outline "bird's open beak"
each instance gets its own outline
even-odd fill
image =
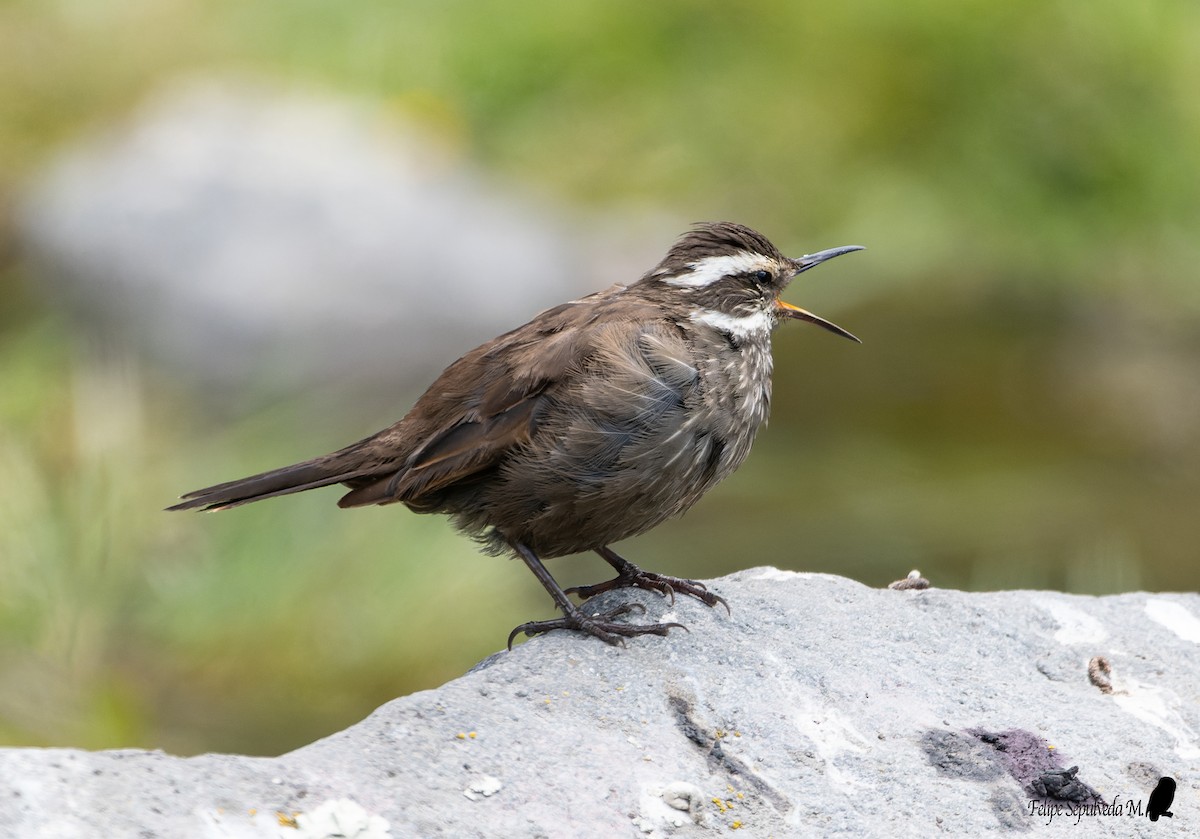
[[[792,305],[781,300],[776,300],[777,313],[782,317],[803,320],[817,325],[831,332],[859,343],[862,343],[855,335],[831,322],[801,308]],[[844,246],[821,251],[792,260],[798,274],[803,272],[821,263],[845,254],[865,249],[861,246]]]
[[[804,309],[792,305],[781,300],[776,300],[777,313],[782,317],[803,320],[817,325],[831,332],[859,343],[862,341],[847,330]]]

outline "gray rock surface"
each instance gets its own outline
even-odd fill
[[[601,604],[634,597],[647,606],[647,617],[681,619],[691,631],[633,640],[624,650],[559,631],[498,654],[443,687],[395,700],[346,731],[276,759],[213,755],[179,759],[156,751],[0,750],[0,835],[19,837],[648,837],[751,836],[907,836],[1003,834],[1056,825],[1087,836],[1200,835],[1200,595],[1136,593],[1099,598],[1030,591],[983,593],[875,590],[842,578],[756,568],[710,582],[732,605],[732,615],[681,598],[675,605],[647,592],[613,592],[598,599]],[[1138,814],[1162,774],[1178,780],[1172,818],[1154,824]],[[1074,810],[1101,799],[1121,813],[1074,815]]]
[[[18,226],[37,281],[95,336],[135,348],[204,381],[229,387],[270,384],[280,390],[347,375],[420,386],[465,350],[525,321],[540,309],[641,275],[678,230],[673,223],[661,238],[631,218],[620,229],[486,173],[380,104],[232,79],[201,79],[171,83],[118,125],[75,142],[32,182],[17,210]]]

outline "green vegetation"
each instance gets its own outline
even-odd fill
[[[479,555],[444,522],[391,509],[337,512],[332,491],[219,516],[168,516],[158,511],[183,489],[289,462],[341,444],[396,418],[349,416],[338,405],[278,404],[249,420],[220,419],[148,362],[106,357],[45,309],[14,248],[9,209],[26,178],[70,137],[115,121],[172,76],[213,71],[363,95],[422,123],[458,153],[568,200],[605,208],[665,207],[687,218],[733,218],[761,228],[788,251],[862,241],[871,250],[807,276],[788,297],[831,316],[866,340],[861,349],[799,327],[779,333],[774,420],[747,467],[685,519],[638,540],[628,553],[655,569],[701,577],[759,564],[838,572],[878,586],[918,566],[940,586],[1055,588],[1084,592],[1198,588],[1196,510],[1200,497],[1200,178],[1200,7],[1186,2],[1005,3],[579,2],[287,2],[13,0],[0,6],[0,494],[0,734],[5,743],[279,752],[346,725],[392,696],[445,681],[500,646],[510,626],[551,610],[525,569]],[[599,561],[558,563],[564,583],[599,580]]]

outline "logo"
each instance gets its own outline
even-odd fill
[[[1157,785],[1150,795],[1146,810],[1148,818],[1152,821],[1158,821],[1161,815],[1170,818],[1174,815],[1169,809],[1173,801],[1177,784],[1173,778],[1165,776],[1159,780]]]

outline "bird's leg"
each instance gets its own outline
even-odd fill
[[[636,587],[658,592],[670,598],[673,605],[676,591],[694,598],[712,607],[719,603],[729,612],[728,604],[723,598],[711,592],[701,582],[645,571],[622,557],[610,548],[602,547],[595,551],[617,571],[618,577],[603,583],[587,586],[578,586],[567,589],[566,594],[576,594],[585,600],[597,594],[624,587]]]
[[[680,623],[631,624],[614,622],[614,618],[636,611],[645,611],[641,604],[627,604],[598,615],[586,615],[576,606],[553,578],[537,555],[529,548],[520,542],[512,541],[511,545],[548,592],[563,613],[563,617],[551,620],[527,622],[513,629],[508,639],[508,646],[510,650],[514,638],[520,633],[531,636],[557,629],[570,629],[592,635],[612,645],[623,645],[623,638],[649,634],[665,636],[671,628],[687,629]]]

